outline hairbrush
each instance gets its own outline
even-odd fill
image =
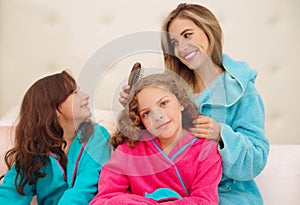
[[[128,80],[128,85],[130,85],[130,90],[136,82],[141,78],[143,77],[143,69],[141,67],[141,63],[137,62],[133,65],[133,66],[130,73]]]

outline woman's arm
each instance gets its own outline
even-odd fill
[[[266,164],[269,151],[269,143],[265,135],[264,108],[262,100],[258,94],[254,92],[255,93],[249,93],[242,97],[234,108],[234,116],[231,125],[221,124],[221,136],[224,147],[219,150],[223,160],[223,173],[229,177],[238,180],[251,180],[255,177],[262,171]]]

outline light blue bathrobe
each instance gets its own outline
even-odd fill
[[[16,190],[14,183],[16,172],[14,166],[7,173],[4,178],[3,184],[0,184],[0,204],[6,205],[29,205],[33,196],[36,195],[38,204],[43,205],[52,205],[56,204],[67,205],[81,205],[88,204],[97,192],[98,182],[100,171],[104,163],[107,162],[110,157],[110,147],[108,143],[109,134],[105,128],[96,124],[94,126],[94,133],[90,138],[87,144],[83,148],[83,144],[79,141],[81,131],[76,135],[68,151],[68,156],[67,171],[65,173],[60,165],[53,155],[50,154],[47,162],[45,166],[41,171],[47,174],[44,178],[39,178],[35,185],[26,184],[24,190],[25,196],[20,195]]]
[[[247,63],[234,61],[228,56],[223,54],[223,65],[225,69],[224,73],[210,84],[206,90],[201,93],[196,99],[201,114],[208,116],[221,124],[221,135],[224,145],[222,149],[219,145],[219,151],[222,157],[223,174],[222,179],[219,185],[219,196],[220,204],[229,205],[233,204],[238,205],[258,205],[263,204],[262,197],[257,186],[254,181],[254,178],[261,173],[266,164],[269,151],[269,143],[265,135],[265,114],[263,102],[254,85],[257,72],[250,68]]]

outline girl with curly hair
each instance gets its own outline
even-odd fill
[[[164,74],[154,74],[141,79],[136,83],[130,91],[127,104],[119,116],[118,131],[111,137],[111,143],[116,149],[108,163],[103,168],[99,179],[97,196],[92,200],[91,204],[155,204],[159,203],[186,204],[218,204],[217,186],[221,178],[221,158],[217,150],[217,142],[197,138],[189,132],[188,128],[192,126],[192,121],[200,115],[197,106],[191,99],[191,94],[181,78],[170,73]]]

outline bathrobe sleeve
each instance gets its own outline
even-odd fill
[[[113,167],[108,168],[105,166],[102,170],[100,178],[98,185],[98,193],[93,199],[90,203],[90,205],[96,205],[107,204],[111,205],[134,204],[156,204],[156,202],[152,199],[145,198],[144,196],[141,196],[129,193],[129,191],[130,187],[128,178],[126,175],[122,174],[121,175],[119,171],[114,171]]]
[[[262,171],[266,164],[269,151],[269,143],[265,136],[264,129],[264,122],[265,118],[264,113],[264,106],[261,98],[254,87],[249,86],[248,89],[239,101],[230,108],[232,113],[231,125],[221,124],[221,137],[224,144],[224,148],[218,147],[223,160],[223,171],[224,175],[232,179],[245,181],[246,180],[251,180],[255,177]]]
[[[20,195],[17,191],[15,185],[15,180],[16,174],[15,165],[11,168],[9,172],[5,176],[4,183],[0,185],[0,204],[16,204],[16,205],[20,204],[24,205],[29,204],[32,199],[32,197],[36,195],[38,204],[57,204],[57,203],[67,188],[67,185],[63,175],[63,171],[56,159],[50,156],[47,160],[45,167],[41,168],[41,172],[46,173],[45,177],[39,178],[35,184],[31,185],[27,182],[24,188],[24,196]]]
[[[99,178],[100,172],[104,164],[109,160],[110,156],[110,147],[108,142],[109,134],[106,129],[98,125],[94,128],[94,133],[89,140],[80,159],[76,176],[73,186],[69,186],[69,188],[65,191],[58,204],[64,205],[69,204],[88,204],[91,200],[97,193],[97,185]]]
[[[31,200],[35,193],[35,186],[26,184],[24,188],[24,196],[21,195],[17,192],[14,181],[15,181],[16,171],[14,165],[5,175],[4,180],[2,184],[0,184],[0,204],[5,204],[24,205],[29,205]]]
[[[132,169],[129,164],[133,162],[129,162],[132,158],[126,156],[132,156],[131,150],[126,143],[123,144],[118,146],[118,147],[112,155],[108,163],[102,169],[98,184],[98,194],[94,197],[90,203],[90,205],[96,205],[107,204],[111,205],[116,204],[116,205],[129,204],[148,204],[146,205],[157,204],[153,199],[149,199],[143,196],[132,194],[130,188],[130,180],[128,176],[128,169]]]

